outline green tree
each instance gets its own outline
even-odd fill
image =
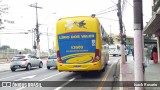
[[[24,53],[31,53],[31,50],[26,48],[24,48]]]
[[[8,50],[6,49],[11,47],[7,45],[6,45],[2,45],[4,46],[0,47],[0,50]]]

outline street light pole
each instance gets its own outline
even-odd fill
[[[36,52],[36,56],[39,57],[40,57],[40,44],[39,46],[40,38],[39,28],[38,19],[38,13],[37,9],[40,8],[38,9],[42,9],[42,7],[38,7],[37,4],[36,2],[35,5],[32,4],[28,6],[36,8],[36,42],[37,40],[36,44],[37,42],[36,50],[37,48]]]
[[[47,28],[47,35],[48,47],[48,57],[50,55],[49,44],[49,38],[48,27]]]

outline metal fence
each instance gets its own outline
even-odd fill
[[[0,58],[11,58],[18,54],[18,52],[17,51],[13,52],[7,51],[8,50],[4,51],[0,51]]]
[[[0,50],[0,58],[8,59],[12,58],[18,54],[20,52],[17,50]],[[48,52],[45,52],[41,51],[40,53],[40,57],[48,57]],[[22,51],[23,54],[30,54],[34,55],[36,53],[33,51]]]

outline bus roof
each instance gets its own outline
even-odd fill
[[[57,34],[59,34],[63,32],[63,33],[76,32],[93,32],[99,30],[99,22],[97,18],[96,17],[86,16],[76,16],[74,17],[69,17],[63,18],[58,21],[56,26],[57,32]]]

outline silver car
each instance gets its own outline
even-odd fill
[[[57,68],[57,56],[55,52],[54,55],[53,53],[50,57],[49,55],[46,65],[47,63],[47,69],[51,69],[49,68],[53,67]]]
[[[43,67],[43,63],[41,59],[40,59],[35,56],[28,54],[20,54],[12,58],[12,60],[10,64],[10,67],[11,71],[15,71],[16,69],[23,68],[27,68],[25,69],[29,70],[33,67],[37,67],[42,68]]]

